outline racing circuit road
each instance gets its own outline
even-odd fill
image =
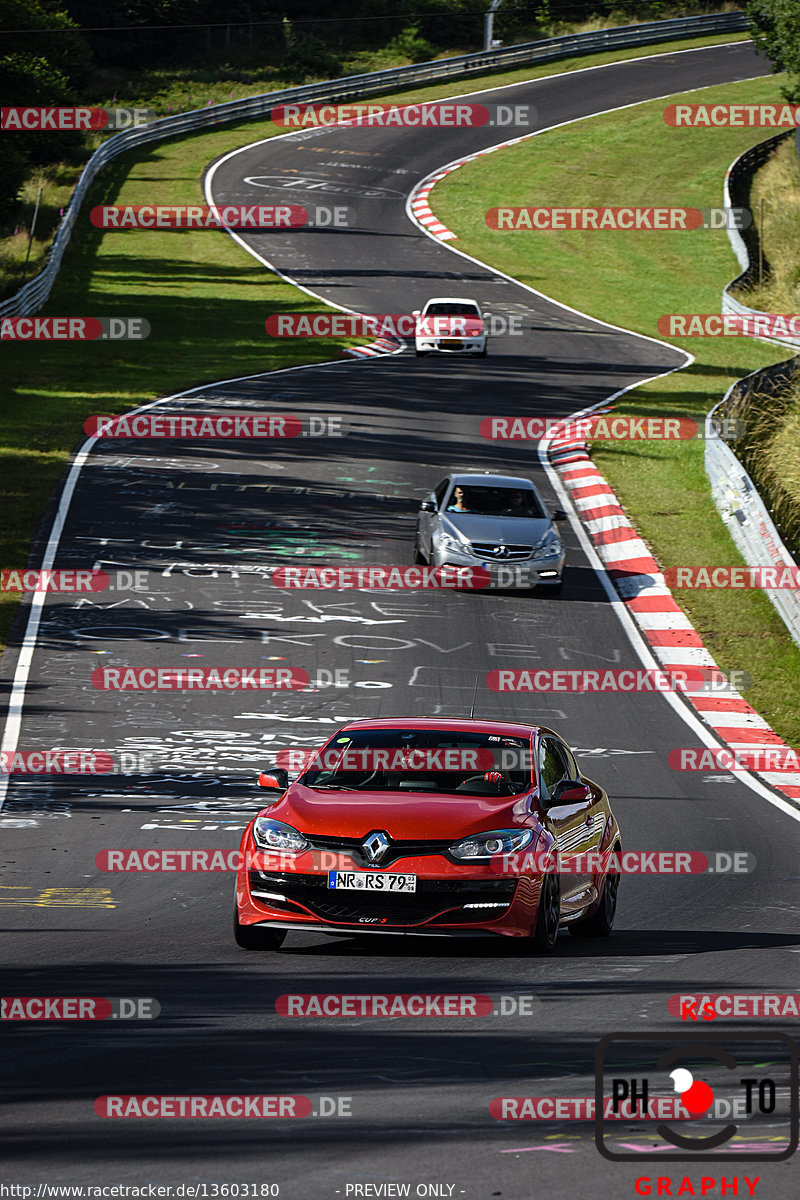
[[[132,774],[93,779],[80,788],[52,779],[12,778],[0,822],[4,864],[0,900],[11,936],[3,995],[155,997],[162,1012],[155,1022],[7,1024],[4,1080],[7,1178],[18,1183],[277,1183],[286,1200],[354,1195],[347,1185],[436,1184],[455,1197],[627,1196],[642,1174],[760,1176],[758,1197],[792,1196],[793,1168],[788,1163],[616,1164],[600,1159],[589,1123],[502,1123],[488,1113],[495,1096],[593,1095],[592,1064],[598,1038],[615,1030],[684,1030],[666,1005],[676,992],[794,991],[797,980],[797,820],[730,775],[677,774],[666,765],[670,748],[701,744],[695,726],[661,695],[501,695],[479,688],[476,715],[550,723],[576,748],[583,771],[608,789],[627,848],[750,851],[758,864],[749,876],[625,877],[614,936],[597,944],[562,937],[554,957],[539,960],[484,942],[291,935],[277,955],[245,954],[230,936],[232,877],[225,874],[111,874],[97,870],[94,855],[113,847],[231,848],[260,801],[253,779],[281,746],[314,744],[353,716],[468,715],[475,678],[497,667],[637,667],[638,651],[568,524],[568,579],[560,599],[516,594],[278,592],[262,569],[291,562],[410,563],[416,508],[433,484],[450,469],[530,474],[552,505],[559,503],[531,445],[482,442],[476,429],[486,414],[563,416],[681,363],[679,353],[565,310],[424,236],[404,213],[411,186],[436,167],[498,140],[492,129],[398,131],[338,128],[313,131],[239,149],[217,164],[206,184],[214,202],[345,202],[357,215],[349,230],[247,235],[247,245],[286,276],[337,305],[366,312],[406,312],[434,293],[475,295],[491,313],[523,315],[525,338],[494,339],[486,361],[419,359],[409,353],[223,382],[160,404],[167,411],[247,411],[342,417],[348,436],[266,443],[99,442],[80,472],[56,554],[57,565],[148,571],[144,592],[46,599],[25,694],[19,748],[86,747],[131,755]],[[747,43],[653,57],[508,87],[486,98],[535,104],[542,126],[685,90],[768,73]],[[533,994],[539,1000],[534,1017],[290,1020],[274,1013],[279,994],[341,991]],[[101,1094],[297,1094],[351,1098],[352,1117],[284,1121],[103,1121],[92,1107]],[[116,693],[92,688],[91,671],[107,666],[288,666],[348,671],[351,686],[290,693]],[[619,1138],[647,1151],[647,1128],[625,1122]],[[236,376],[236,352],[220,337],[220,375]],[[18,650],[3,659],[7,678],[14,674]],[[739,1019],[728,1030],[760,1028]]]

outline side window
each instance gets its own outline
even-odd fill
[[[559,745],[552,738],[545,738],[540,742],[539,755],[539,773],[546,795],[542,798],[547,799],[552,793],[556,785],[563,779],[570,777],[568,765]]]
[[[559,747],[567,764],[569,779],[579,781],[581,777],[580,772],[575,759],[568,747],[564,744],[560,742]]]
[[[437,509],[441,509],[449,483],[449,479],[446,479],[436,486],[434,494],[436,498]]]

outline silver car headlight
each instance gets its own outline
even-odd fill
[[[298,831],[289,825],[269,817],[258,817],[255,821],[253,828],[253,834],[256,844],[262,849],[282,852],[288,854],[299,854],[310,845],[306,838]]]
[[[470,547],[460,539],[451,535],[443,532],[440,536],[440,546],[444,549],[464,553],[470,553]]]
[[[460,860],[485,860],[497,855],[505,855],[519,851],[529,844],[533,837],[533,831],[529,829],[507,829],[479,833],[463,840],[448,848],[451,856]]]
[[[534,559],[558,554],[562,548],[560,538],[555,530],[551,530],[545,536],[537,545],[534,549],[532,556]]]

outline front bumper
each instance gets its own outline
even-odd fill
[[[481,337],[445,338],[415,338],[415,349],[419,352],[440,352],[444,354],[482,354],[486,347],[486,336]]]
[[[451,565],[455,566],[482,567],[489,573],[491,585],[497,588],[520,589],[532,589],[540,585],[555,585],[561,583],[567,551],[563,547],[556,554],[535,558],[504,560],[481,559],[477,556],[434,545],[433,556],[433,566]]]
[[[392,865],[391,870],[418,874],[417,892],[408,894],[329,890],[327,870],[271,870],[269,866],[241,868],[237,876],[237,903],[240,922],[245,925],[261,923],[339,933],[385,932],[457,935],[489,933],[509,937],[530,937],[535,924],[541,879],[536,876],[500,876],[488,869],[456,867],[439,858],[435,867],[429,858],[422,864],[408,860]]]

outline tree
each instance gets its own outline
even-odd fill
[[[786,71],[789,77],[788,82],[781,90],[784,98],[790,101],[800,100],[800,0],[751,0],[746,9],[750,24],[750,29],[758,50],[771,60],[774,73]]]

